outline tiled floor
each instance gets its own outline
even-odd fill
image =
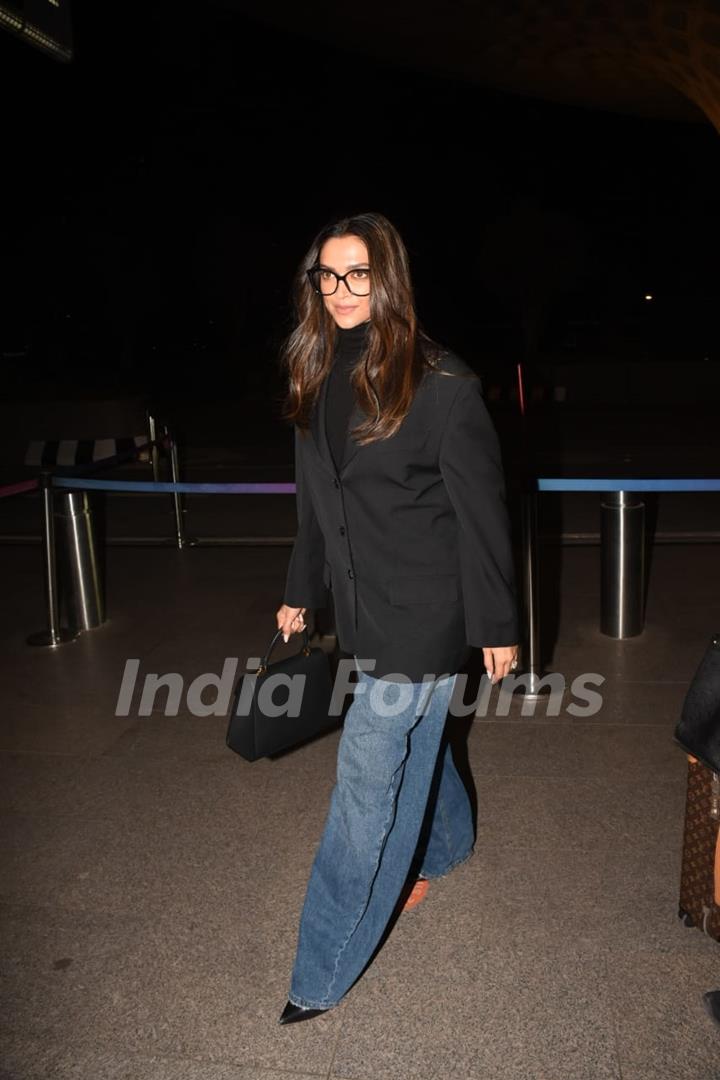
[[[310,1080],[429,1080],[719,1080],[720,1033],[702,1009],[702,992],[720,987],[720,945],[681,924],[676,915],[687,760],[671,737],[688,682],[720,617],[717,547],[657,546],[653,558],[645,631],[621,643],[599,634],[598,548],[564,548],[544,589],[544,610],[556,632],[546,646],[546,666],[571,680],[589,671],[603,675],[601,710],[583,718],[568,712],[569,691],[556,714],[523,715],[519,699],[498,716],[498,690],[481,716],[450,720],[456,756],[478,814],[476,854],[446,878],[433,882],[425,902],[399,919],[376,960],[338,1008],[309,1023],[280,1027],[304,890],[332,788],[339,731],[274,761],[245,762],[226,748],[224,715],[192,716],[184,698],[177,716],[164,715],[162,696],[151,715],[138,715],[139,689],[128,716],[114,715],[125,661],[138,658],[141,674],[177,672],[188,682],[205,671],[220,673],[225,658],[258,655],[271,636],[288,554],[285,548],[167,549],[112,548],[108,553],[108,622],[58,650],[27,647],[24,637],[45,624],[38,547],[5,547],[1,621],[4,670],[0,747],[4,849],[2,881],[2,1080]]]

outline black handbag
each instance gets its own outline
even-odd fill
[[[269,657],[283,630],[278,628],[257,671],[245,673],[235,687],[226,738],[227,746],[251,762],[293,747],[338,725],[341,721],[340,715],[329,716],[332,686],[329,658],[322,648],[309,646],[307,628],[303,628],[303,647],[298,653],[270,664]],[[266,686],[268,680],[277,675],[284,677]],[[299,709],[294,709],[299,700]]]
[[[692,680],[685,698],[680,719],[675,729],[674,738],[684,750],[697,759],[713,772],[720,772],[720,633],[715,633]]]

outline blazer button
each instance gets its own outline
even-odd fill
[[[344,526],[340,526],[339,529],[339,531],[340,535],[344,536],[346,532],[346,530]]]
[[[348,569],[348,575],[350,579],[353,579],[354,578],[354,574],[352,569]]]
[[[334,479],[333,484],[334,482],[334,486],[336,489],[340,487],[339,481],[336,479]]]

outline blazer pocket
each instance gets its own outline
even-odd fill
[[[421,603],[456,602],[459,596],[458,579],[457,574],[435,574],[433,575],[400,575],[393,578],[390,583],[390,602],[394,605],[403,606],[407,604]]]

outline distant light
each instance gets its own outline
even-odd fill
[[[0,27],[5,29],[23,38],[29,43],[52,55],[55,59],[68,62],[74,59],[72,32],[69,9],[69,4],[64,0],[49,0],[48,5],[39,0],[29,0],[25,3],[18,4],[17,0],[0,0]]]
[[[653,300],[653,295],[651,294],[645,294],[644,298],[646,301],[650,301]]]

